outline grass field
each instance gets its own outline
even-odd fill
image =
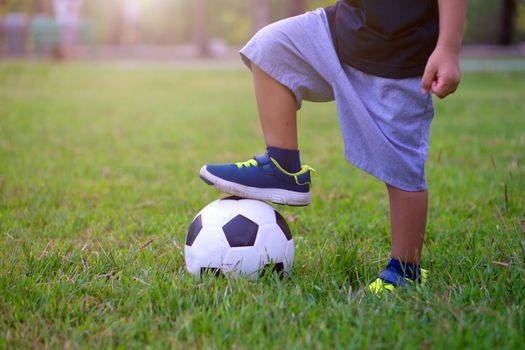
[[[185,272],[183,249],[186,230],[194,215],[204,206],[221,195],[200,182],[197,171],[202,163],[239,161],[263,150],[249,74],[241,70],[188,70],[150,66],[125,67],[88,65],[2,64],[0,74],[0,348],[196,348],[247,349],[258,348],[295,349],[352,348],[523,349],[525,333],[525,73],[465,73],[460,91],[445,101],[437,101],[427,173],[430,191],[429,223],[423,265],[431,270],[431,280],[427,288],[414,288],[380,298],[358,292],[383,267],[388,257],[389,239],[387,199],[385,185],[345,162],[334,104],[305,104],[300,115],[300,136],[303,160],[316,168],[321,176],[314,178],[314,201],[308,208],[277,208],[288,218],[296,243],[296,262],[291,277],[280,281],[275,275],[256,282],[206,278],[198,282]]]

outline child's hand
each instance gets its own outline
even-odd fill
[[[431,91],[440,98],[443,98],[456,91],[460,81],[460,70],[458,53],[454,50],[448,50],[440,48],[436,48],[428,60],[422,79],[422,90],[423,94],[427,94]]]

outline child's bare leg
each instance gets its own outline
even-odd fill
[[[419,264],[421,255],[426,225],[428,202],[428,191],[414,192],[409,192],[400,190],[387,184],[390,204],[391,230],[392,245],[391,248],[391,257],[397,260],[409,263]]]
[[[295,96],[289,89],[271,77],[254,64],[251,64],[256,97],[261,125],[266,145],[291,150],[298,150],[298,145],[296,113],[297,110]]]
[[[298,145],[296,113],[297,107],[295,96],[288,88],[278,82],[252,63],[251,65],[260,120],[266,144],[266,153],[255,156],[253,161],[230,164],[210,164],[202,166],[199,173],[201,177],[208,185],[212,185],[220,191],[237,196],[288,205],[303,206],[310,204],[311,200],[310,184],[311,180],[310,167],[301,165]]]

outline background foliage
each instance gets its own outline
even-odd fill
[[[192,0],[141,0],[142,13],[141,30],[142,41],[147,44],[177,44],[192,41]],[[252,18],[250,8],[250,1],[226,0],[206,0],[208,8],[208,20],[211,38],[224,38],[229,44],[239,45],[245,42],[253,33]],[[470,0],[464,42],[469,43],[482,43],[493,44],[498,42],[501,23],[500,19],[503,0]],[[97,38],[100,43],[109,43],[118,42],[119,28],[122,23],[122,6],[125,0],[85,0],[85,16],[92,18],[95,24]],[[51,0],[0,0],[0,16],[11,11],[24,11],[30,14],[41,9],[50,10]],[[290,15],[290,1],[268,0],[270,20],[274,21]],[[516,31],[513,42],[525,41],[525,0],[517,0]],[[334,4],[335,0],[305,0],[306,9],[310,9]]]

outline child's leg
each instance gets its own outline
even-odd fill
[[[311,202],[310,183],[310,168],[306,166],[301,167],[298,148],[296,115],[297,107],[295,96],[290,89],[273,78],[252,62],[250,66],[252,70],[260,121],[267,147],[267,153],[256,157],[248,162],[240,162],[232,164],[212,165],[206,165],[201,168],[200,175],[203,180],[223,192],[229,193],[237,196],[290,205],[307,205]]]
[[[391,228],[391,236],[392,240],[391,253],[391,257],[385,269],[381,273],[378,278],[369,284],[368,290],[373,293],[382,293],[386,291],[393,291],[396,286],[401,286],[405,285],[407,280],[421,283],[425,283],[426,277],[426,271],[420,268],[420,261],[426,224],[428,201],[428,195],[427,191],[413,192],[404,191],[387,184],[390,204]]]
[[[288,88],[278,82],[252,63],[251,65],[260,120],[266,145],[287,149],[297,149],[298,145],[297,139],[296,106],[295,96]],[[428,191],[414,192],[409,192],[387,185],[390,203],[391,217],[391,234],[392,238],[391,257],[397,260],[408,263],[419,264],[423,243],[426,224],[428,201]]]
[[[259,115],[265,142],[267,146],[276,147],[289,150],[298,150],[297,126],[296,117],[297,106],[294,94],[286,87],[271,77],[253,63],[251,63],[252,72]]]
[[[414,264],[419,264],[420,260],[423,243],[426,224],[428,203],[428,195],[427,191],[415,192],[409,192],[400,190],[387,184],[390,204],[391,230],[392,245],[391,248],[391,257],[402,262]]]
[[[258,32],[240,52],[243,60],[252,70],[261,125],[268,151],[247,161],[227,164],[208,164],[201,167],[200,176],[208,184],[223,192],[243,197],[290,205],[308,205],[311,200],[311,168],[301,163],[298,148],[296,113],[303,100],[320,102],[333,100],[334,96],[332,84],[333,78],[341,72],[341,66],[332,43],[329,27],[323,9],[273,23]]]

